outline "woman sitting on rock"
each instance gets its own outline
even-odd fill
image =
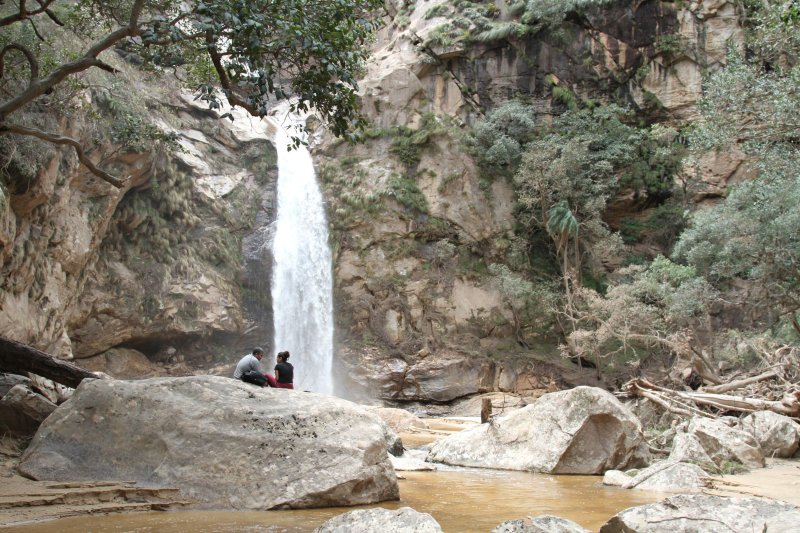
[[[285,351],[277,353],[277,363],[274,369],[275,371],[275,377],[269,374],[265,374],[265,377],[269,385],[272,387],[288,389],[293,389],[293,365],[287,361],[290,355],[289,351]]]

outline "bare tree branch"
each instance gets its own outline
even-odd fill
[[[19,11],[13,15],[8,16],[0,19],[0,27],[5,26],[28,19],[32,17],[43,13],[47,13],[49,6],[56,0],[38,0],[40,7],[29,12],[26,7],[26,0],[20,0]]]
[[[70,75],[95,67],[107,70],[114,71],[109,65],[97,58],[99,54],[108,49],[124,38],[138,35],[141,31],[138,24],[145,0],[136,0],[132,8],[130,17],[127,25],[114,31],[95,43],[82,57],[74,61],[67,63],[52,71],[46,78],[32,82],[26,90],[12,99],[0,105],[0,121],[4,120],[7,115],[19,109],[47,92]]]
[[[33,19],[27,19],[30,24],[35,34],[41,41],[46,43],[47,42],[45,38],[41,35]]]
[[[738,389],[757,382],[773,378],[778,377],[778,373],[774,370],[771,370],[758,375],[714,386],[704,387],[702,390],[709,393],[723,393]]]
[[[28,62],[30,71],[29,87],[37,81],[39,76],[39,64],[34,54],[26,47],[21,44],[13,43],[4,47],[0,52],[0,78],[2,78],[4,74],[5,61],[5,57],[8,52],[12,50],[16,50],[22,53]]]
[[[72,146],[75,150],[79,160],[83,164],[94,174],[109,183],[118,188],[122,188],[126,183],[128,179],[119,179],[98,168],[86,155],[80,142],[72,138],[49,133],[36,129],[5,123],[0,123],[0,134],[11,133],[33,137],[56,144]]]
[[[37,0],[37,3],[43,8],[45,13],[53,22],[59,26],[64,27],[65,25],[55,14],[52,10],[47,7],[55,0],[52,0],[45,2],[42,0]]]

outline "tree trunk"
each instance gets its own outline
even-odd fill
[[[66,386],[76,388],[84,378],[98,378],[95,374],[67,361],[56,359],[51,355],[27,345],[0,336],[0,372],[21,373],[30,372]]]

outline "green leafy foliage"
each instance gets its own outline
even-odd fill
[[[385,194],[386,196],[395,200],[401,205],[409,210],[420,213],[428,213],[428,207],[427,200],[419,188],[415,179],[407,176],[393,175],[388,182]]]
[[[548,211],[559,202],[564,202],[579,223],[598,235],[606,233],[602,215],[609,197],[623,187],[641,189],[648,195],[671,191],[674,175],[680,167],[682,148],[675,140],[675,131],[657,125],[650,128],[637,128],[622,121],[629,116],[627,110],[611,105],[568,112],[556,119],[551,127],[543,131],[530,143],[515,178],[525,222],[547,228]]]
[[[562,23],[570,13],[581,13],[590,8],[604,6],[615,2],[617,0],[562,0],[555,2],[551,0],[528,0],[522,20],[524,22],[528,24],[534,25],[538,28],[557,26]]]
[[[557,118],[550,128],[544,130],[528,145],[520,167],[514,178],[519,200],[518,219],[533,232],[538,228],[548,230],[558,249],[563,251],[567,243],[565,237],[580,234],[573,257],[596,257],[609,246],[611,235],[603,218],[608,199],[623,187],[644,187],[646,193],[670,190],[674,173],[679,168],[680,157],[674,153],[670,136],[665,136],[663,127],[637,128],[624,122],[629,112],[615,106],[600,106],[595,108],[570,111]],[[582,260],[575,259],[572,269],[579,273],[582,269]],[[569,227],[555,228],[570,221]]]
[[[800,278],[798,267],[800,263],[800,187],[800,154],[794,152],[781,162],[787,172],[778,172],[775,163],[767,163],[761,167],[761,175],[755,180],[742,183],[733,188],[724,202],[713,208],[700,211],[693,216],[690,228],[682,234],[676,246],[675,255],[686,260],[720,287],[729,286],[737,280],[745,280],[755,283],[759,288],[760,297],[749,299],[748,305],[775,309],[781,313],[793,313],[800,308]]]
[[[681,53],[685,50],[685,46],[681,37],[679,34],[662,34],[657,37],[654,46],[657,52],[671,56],[675,56]]]
[[[670,250],[685,228],[688,221],[687,209],[676,202],[670,201],[650,210],[644,219],[623,218],[620,222],[620,233],[626,245],[641,242],[653,243],[663,250]]]
[[[536,127],[535,116],[533,108],[513,99],[487,114],[486,118],[475,126],[472,136],[468,141],[470,151],[476,159],[481,168],[489,175],[511,176],[515,172],[521,161],[525,146],[533,139]]]
[[[352,228],[369,220],[378,212],[381,204],[381,194],[370,189],[366,182],[366,172],[356,165],[345,169],[341,164],[337,165],[328,165],[321,168],[319,176],[325,193],[331,225],[334,233],[338,234]]]
[[[195,0],[183,3],[171,0],[52,0],[48,11],[25,9],[25,4],[4,4],[0,9],[0,47],[3,51],[3,71],[0,76],[0,133],[31,135],[14,117],[34,104],[48,106],[68,97],[63,88],[81,89],[82,77],[93,68],[115,72],[106,58],[114,46],[132,62],[142,63],[156,73],[174,69],[197,93],[197,98],[207,102],[213,110],[222,108],[222,97],[260,117],[266,114],[275,100],[292,98],[291,108],[302,112],[312,110],[328,124],[334,134],[354,139],[353,131],[364,125],[356,103],[357,77],[367,53],[366,45],[375,27],[370,12],[382,4],[377,0],[339,0],[317,3],[306,0]],[[124,116],[116,135],[121,142],[136,145],[157,134],[134,116]],[[61,41],[72,43],[69,47],[61,47]],[[59,37],[49,41],[44,35]]]
[[[430,112],[423,115],[420,126],[416,130],[404,127],[399,127],[392,130],[393,137],[390,149],[390,152],[397,156],[403,164],[409,167],[414,167],[419,163],[422,152],[428,144],[432,137],[447,132],[440,119]]]
[[[757,59],[763,64],[773,67],[785,68],[797,65],[800,60],[800,33],[798,29],[800,25],[800,6],[797,1],[770,0],[762,2],[746,2],[751,17],[748,34],[747,43]]]
[[[797,111],[800,105],[800,65],[785,69],[767,71],[757,62],[747,61],[737,54],[730,53],[727,67],[711,76],[704,87],[704,96],[700,103],[700,108],[703,118],[690,133],[689,139],[693,148],[698,151],[724,147],[734,141],[744,142],[747,150],[756,155],[765,153],[778,144],[792,144],[796,138],[800,123]]]
[[[698,211],[676,245],[675,256],[693,265],[732,300],[763,317],[773,326],[782,317],[794,326],[796,336],[800,334],[797,312],[800,308],[800,286],[798,266],[800,262],[800,215],[797,206],[800,201],[800,150],[797,143],[797,133],[800,129],[800,67],[798,63],[800,24],[792,15],[790,4],[769,2],[758,6],[754,15],[755,26],[748,35],[752,54],[748,59],[731,50],[727,67],[709,77],[701,105],[702,119],[691,133],[690,141],[694,150],[722,149],[739,142],[753,162],[758,178],[733,186],[724,202],[709,209]],[[743,301],[735,288],[743,283],[751,287],[751,296]]]
[[[706,317],[710,304],[718,295],[713,288],[690,267],[677,264],[659,255],[649,266],[633,266],[624,268],[617,273],[620,279],[609,287],[604,296],[589,288],[578,288],[575,299],[577,327],[568,335],[569,353],[595,359],[604,358],[608,360],[606,364],[615,367],[632,360],[642,360],[659,353],[666,355],[686,351],[686,339],[691,338],[693,326]]]

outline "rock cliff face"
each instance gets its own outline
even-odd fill
[[[469,125],[511,98],[523,98],[537,110],[537,121],[548,121],[553,113],[565,110],[569,99],[623,102],[653,119],[681,124],[695,117],[703,73],[723,65],[727,46],[743,42],[735,4],[723,0],[683,3],[654,1],[609,3],[566,16],[563,21],[522,37],[480,37],[476,15],[485,5],[433,1],[395,2],[389,6],[390,17],[377,42],[361,86],[362,107],[375,126],[364,145],[353,147],[334,143],[321,146],[317,155],[336,233],[335,253],[337,332],[344,346],[341,372],[384,398],[445,401],[462,395],[488,389],[522,391],[530,384],[530,374],[506,362],[509,357],[548,344],[540,335],[542,318],[535,309],[520,313],[521,303],[508,293],[492,264],[509,264],[513,259],[514,193],[508,180],[482,175],[463,141]],[[729,180],[739,179],[742,157],[699,161],[703,184],[696,198],[720,196]],[[504,2],[487,15],[498,29],[519,19]],[[609,221],[640,209],[632,198],[621,198],[612,203]],[[481,358],[486,355],[499,357],[497,364]],[[532,352],[552,356],[545,347]],[[451,370],[458,378],[446,379]]]
[[[172,87],[157,87],[150,90],[148,120],[166,134],[174,135],[176,144],[172,150],[139,151],[118,146],[99,146],[96,153],[109,154],[104,162],[119,176],[131,176],[121,190],[95,177],[79,164],[71,148],[57,149],[41,144],[44,161],[29,185],[23,187],[17,175],[4,185],[0,213],[0,267],[3,276],[0,291],[0,330],[4,336],[35,345],[62,358],[94,356],[119,345],[136,346],[152,355],[180,360],[185,353],[213,356],[213,336],[253,329],[261,339],[270,337],[269,293],[256,285],[268,260],[256,244],[243,251],[242,241],[264,240],[264,232],[254,228],[267,225],[273,216],[272,199],[276,175],[274,150],[264,129],[240,115],[233,123],[221,119]],[[89,120],[70,124],[69,134],[96,143],[98,125]],[[90,104],[103,112],[95,96],[86,95]],[[136,73],[128,67],[125,73],[136,81]]]
[[[509,2],[482,4],[396,0],[387,3],[387,15],[360,85],[363,110],[373,125],[362,145],[352,146],[328,140],[317,145],[314,154],[328,203],[334,253],[336,324],[341,392],[358,390],[387,399],[443,401],[486,390],[523,392],[561,384],[558,369],[541,361],[556,356],[547,318],[537,306],[524,306],[505,283],[502,269],[522,253],[546,263],[545,251],[521,250],[514,238],[514,191],[508,179],[482,175],[464,142],[468,127],[508,100],[521,96],[537,110],[537,121],[547,121],[575,100],[624,102],[649,118],[681,124],[694,119],[703,74],[725,63],[725,47],[743,42],[736,5],[726,0],[610,2],[572,13],[519,36],[512,31],[521,16]],[[176,138],[180,150],[168,153],[106,147],[116,173],[132,177],[121,191],[89,175],[70,151],[45,147],[35,179],[4,186],[0,198],[0,333],[67,358],[99,356],[94,362],[120,358],[110,348],[136,348],[159,362],[198,364],[235,354],[246,344],[271,340],[269,261],[263,251],[274,210],[275,156],[265,133],[242,116],[231,124],[170,89],[149,90],[148,120]],[[695,198],[720,197],[729,182],[742,178],[742,157],[736,151],[699,160],[696,169],[703,184]],[[89,140],[94,126],[88,120],[62,125],[70,134]],[[629,198],[612,203],[609,221],[639,208]],[[145,82],[128,68],[131,85],[141,89]],[[596,384],[588,378],[576,376],[570,384]]]

